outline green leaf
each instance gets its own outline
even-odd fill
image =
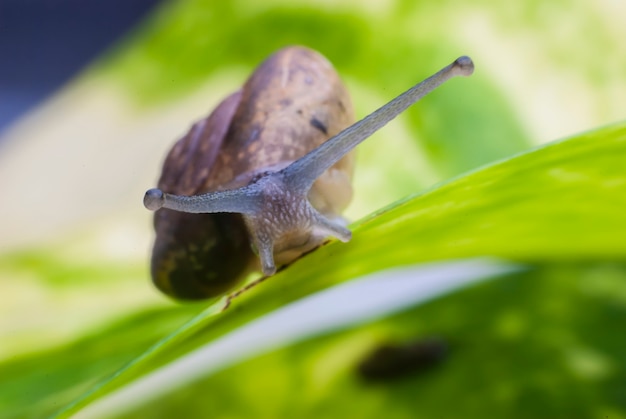
[[[529,262],[623,260],[626,253],[626,222],[623,212],[626,196],[626,167],[622,164],[626,151],[626,123],[552,144],[465,175],[387,209],[355,225],[353,240],[348,244],[333,243],[318,250],[236,300],[230,309],[218,315],[219,303],[153,348],[143,356],[71,406],[59,417],[63,417],[140,377],[288,303],[349,279],[391,267],[429,261],[472,256],[488,255]],[[605,368],[602,356],[574,347],[573,363],[584,369]],[[556,401],[547,396],[541,399],[547,404]],[[488,406],[490,400],[484,399],[479,406]]]
[[[623,417],[625,409],[626,361],[623,349],[626,343],[623,325],[626,320],[626,301],[625,297],[626,266],[617,264],[573,264],[546,267],[476,286],[382,319],[275,350],[180,387],[172,385],[167,394],[116,417],[129,418],[145,415],[156,418],[204,415],[217,418],[278,417],[315,418],[319,417],[404,418],[460,417],[553,418]],[[406,345],[421,339],[434,337],[444,343],[445,357],[439,363],[410,371],[411,363],[403,366],[410,372],[383,380],[366,379],[358,368],[381,345]],[[613,293],[621,289],[619,298]]]

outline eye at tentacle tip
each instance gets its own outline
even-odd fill
[[[456,59],[454,63],[454,68],[458,71],[460,75],[466,76],[470,76],[474,71],[474,64],[471,58],[467,56],[463,56]]]
[[[143,202],[145,207],[151,211],[155,211],[163,207],[165,200],[165,194],[161,190],[157,188],[149,189],[145,194]]]

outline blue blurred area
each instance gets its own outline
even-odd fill
[[[0,0],[0,132],[22,114],[61,86],[100,53],[123,35],[161,0]]]

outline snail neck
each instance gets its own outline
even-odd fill
[[[258,210],[251,214],[244,214],[244,219],[251,234],[252,243],[260,257],[262,270],[265,275],[270,275],[276,272],[276,264],[285,264],[290,262],[306,252],[316,247],[329,235],[334,236],[343,241],[348,241],[351,237],[351,232],[339,223],[328,219],[314,208],[309,202],[307,194],[288,187],[281,172],[275,172],[268,176],[263,177],[248,187],[257,191],[259,197],[258,202]]]

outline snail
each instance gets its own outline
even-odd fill
[[[354,125],[353,110],[347,90],[329,61],[317,52],[304,47],[292,46],[277,51],[258,66],[240,90],[225,98],[208,117],[198,122],[175,144],[166,157],[157,188],[148,190],[144,197],[144,207],[156,212],[154,217],[155,239],[151,262],[151,274],[156,287],[172,297],[183,299],[203,299],[221,295],[233,287],[254,270],[261,270],[264,276],[273,276],[278,266],[286,265],[319,245],[330,236],[345,242],[350,241],[351,233],[341,215],[352,196],[351,182],[353,163],[352,149],[423,96],[453,76],[473,74],[473,63],[469,57],[461,57],[429,78],[410,89]]]

